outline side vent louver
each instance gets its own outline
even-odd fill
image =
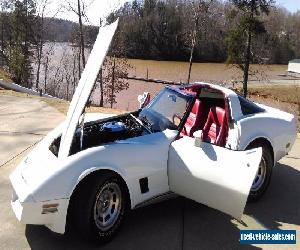
[[[139,181],[141,193],[147,193],[149,191],[148,182],[148,178],[146,177],[139,180]]]

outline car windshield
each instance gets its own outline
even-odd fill
[[[148,123],[149,127],[154,131],[162,131],[168,128],[171,129],[177,129],[181,119],[182,119],[193,96],[183,94],[169,88],[164,88],[150,103],[150,104],[143,109],[140,114],[139,117],[143,122]]]

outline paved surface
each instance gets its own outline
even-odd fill
[[[28,153],[29,149],[0,168],[0,249],[132,249],[164,249],[168,250],[185,249],[279,249],[300,249],[300,141],[298,138],[290,155],[281,160],[274,170],[270,187],[262,200],[256,203],[247,205],[243,218],[244,226],[230,217],[210,208],[183,198],[179,198],[136,210],[130,213],[119,233],[113,241],[100,247],[96,247],[81,241],[80,237],[66,238],[51,232],[43,226],[21,225],[14,216],[9,203],[11,191],[8,178],[9,173],[13,170],[22,157]],[[12,97],[0,97],[0,123],[1,130],[10,130],[16,132],[33,132],[37,134],[44,134],[63,119],[62,115],[53,109],[38,101]],[[263,228],[278,229],[297,229],[299,243],[295,246],[285,245],[268,245],[264,246],[240,245],[238,241],[240,228],[257,229]],[[41,135],[30,135],[23,133],[13,134],[0,134],[0,161],[5,162],[9,158],[22,151],[42,137]]]
[[[14,96],[0,96],[0,166],[4,164],[9,159],[22,151],[45,135],[64,119],[64,116],[51,107],[49,107],[46,103],[42,102],[37,99],[13,97]]]

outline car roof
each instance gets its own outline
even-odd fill
[[[195,95],[198,91],[199,90],[203,88],[213,89],[221,91],[226,96],[236,96],[236,93],[232,90],[225,87],[223,87],[219,85],[203,82],[194,82],[196,83],[179,85],[174,86],[170,86],[170,88],[182,93],[186,93],[193,94]]]

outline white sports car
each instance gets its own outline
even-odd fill
[[[17,218],[23,223],[45,225],[53,231],[62,234],[69,229],[77,228],[86,237],[102,241],[110,239],[120,226],[127,211],[177,194],[207,205],[240,219],[247,200],[256,200],[262,196],[270,181],[272,169],[276,162],[290,151],[296,137],[296,125],[294,116],[276,109],[250,102],[228,89],[205,83],[198,83],[165,88],[148,104],[144,102],[138,111],[115,116],[99,115],[85,115],[84,109],[117,26],[117,22],[101,29],[98,36],[71,103],[65,122],[48,134],[21,163],[10,176],[13,189],[11,204]]]

